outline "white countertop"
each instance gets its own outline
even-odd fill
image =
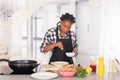
[[[99,78],[98,79],[97,74],[93,74],[88,76],[85,78],[79,78],[75,77],[69,78],[63,78],[60,76],[56,77],[58,78],[50,79],[51,80],[120,80],[120,72],[115,73],[117,74],[106,74],[104,78]],[[0,80],[36,80],[38,79],[34,79],[29,75],[0,75]]]

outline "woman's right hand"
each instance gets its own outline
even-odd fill
[[[57,47],[63,50],[63,46],[62,42],[58,42],[54,45]]]
[[[45,52],[49,52],[47,51],[54,49],[52,48],[57,47],[61,49],[62,50],[63,50],[63,46],[62,42],[58,42],[56,43],[55,43],[45,46],[43,50]]]

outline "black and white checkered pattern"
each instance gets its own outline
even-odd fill
[[[49,29],[46,33],[41,46],[40,45],[41,52],[43,52],[43,48],[47,45],[54,43],[56,43],[57,36],[56,35],[56,27]],[[77,50],[77,41],[75,33],[72,31],[70,31],[71,38],[72,40],[73,48],[76,48]],[[60,34],[60,30],[58,30],[58,37],[61,39],[63,39],[63,38]],[[66,39],[70,38],[69,37],[67,32],[64,38],[64,39]]]

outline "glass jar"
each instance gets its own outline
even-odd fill
[[[96,72],[96,58],[92,56],[90,59],[90,67],[92,68],[92,72]]]

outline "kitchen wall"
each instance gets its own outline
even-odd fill
[[[76,7],[76,24],[77,30],[76,30],[78,41],[78,49],[81,54],[92,54],[97,55],[99,54],[99,50],[100,34],[100,22],[101,24],[100,20],[101,22],[100,16],[101,18],[101,9],[100,5],[102,5],[98,2],[96,2],[96,5],[91,1],[88,0],[88,1],[77,2]]]
[[[107,71],[108,65],[108,60],[113,58],[117,58],[120,62],[119,52],[120,54],[120,36],[119,38],[120,31],[120,27],[119,29],[120,23],[120,8],[119,10],[120,4],[119,6],[120,2],[119,0],[101,0],[99,4],[100,6],[100,34],[99,38],[100,36],[99,49],[99,55],[98,53],[96,57],[100,56],[104,56],[105,57],[105,61],[106,69]],[[80,54],[78,58],[78,59],[80,62],[80,63],[84,62],[85,64],[82,65],[86,66],[84,65],[89,64],[90,56],[95,56],[91,54],[92,55],[88,54]],[[86,62],[83,61],[86,60]]]
[[[120,30],[119,25],[120,27],[120,21],[119,23],[120,19],[120,8],[119,10],[120,4],[119,6],[120,2],[119,0],[103,0],[103,5],[101,6],[102,8],[102,24],[101,22],[102,26],[101,25],[102,29],[102,33],[101,31],[102,37],[101,36],[102,41],[101,39],[102,44],[101,44],[102,46],[101,47],[102,51],[101,49],[101,54],[106,55],[104,56],[114,57],[118,58],[120,60],[119,54],[120,52],[120,40],[119,33],[120,35]]]

